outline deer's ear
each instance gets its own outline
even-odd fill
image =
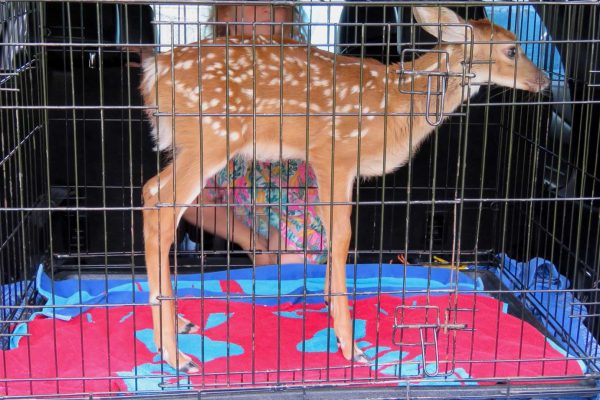
[[[421,27],[430,34],[442,41],[451,42],[464,42],[466,39],[467,31],[464,26],[448,25],[449,24],[462,24],[466,23],[463,19],[451,10],[445,7],[413,7],[413,14],[418,24],[434,24],[432,25],[422,25]]]

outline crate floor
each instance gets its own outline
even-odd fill
[[[485,384],[504,383],[509,378],[533,378],[530,383],[551,382],[553,377],[579,377],[585,373],[584,367],[528,323],[506,313],[505,304],[484,294],[471,292],[480,284],[455,271],[394,265],[382,269],[382,277],[376,279],[378,266],[360,266],[354,275],[349,267],[350,278],[361,294],[352,304],[357,343],[373,361],[369,365],[349,364],[338,350],[327,309],[316,294],[322,290],[324,267],[310,266],[306,282],[296,275],[305,273],[302,266],[258,269],[251,284],[246,281],[248,271],[231,271],[227,281],[225,273],[205,274],[202,286],[198,276],[179,276],[178,285],[189,296],[198,296],[204,289],[205,299],[183,298],[178,301],[178,312],[202,328],[201,332],[179,336],[179,346],[202,366],[202,372],[191,376],[179,374],[160,360],[153,342],[150,306],[132,303],[147,300],[146,281],[67,281],[53,282],[55,307],[48,307],[17,331],[29,335],[13,341],[13,349],[4,351],[0,361],[0,393],[11,395],[36,395],[61,393],[150,391],[168,389],[210,389],[276,385],[343,384],[406,384]],[[442,323],[446,321],[459,326],[460,330],[435,329],[438,315]],[[378,286],[385,288],[395,287],[396,293],[376,295]],[[38,285],[44,290],[46,276],[38,276]],[[423,367],[429,373],[439,376],[423,378]],[[394,323],[407,325],[394,333]],[[261,296],[247,297],[253,291]],[[422,294],[427,288],[434,293]]]

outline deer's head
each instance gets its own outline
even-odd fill
[[[476,75],[470,82],[479,84],[488,82],[505,87],[516,88],[532,92],[539,92],[547,88],[550,83],[548,77],[529,60],[522,49],[516,42],[516,37],[512,32],[493,24],[487,19],[465,21],[450,9],[443,7],[413,7],[413,14],[418,23],[423,24],[422,28],[440,40],[447,48],[466,49],[466,59],[470,54],[471,34],[473,35],[472,64],[471,72]],[[466,29],[466,24],[471,25],[472,29]]]

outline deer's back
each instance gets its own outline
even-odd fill
[[[184,136],[198,136],[200,115],[204,132],[219,131],[219,136],[224,136],[227,127],[231,142],[239,142],[242,147],[248,147],[253,137],[266,146],[283,139],[284,158],[305,158],[307,132],[310,151],[330,147],[333,136],[340,152],[346,148],[355,158],[358,138],[362,138],[361,150],[368,154],[371,146],[381,153],[381,141],[372,138],[382,132],[383,118],[374,114],[383,110],[385,67],[378,61],[334,55],[303,43],[287,40],[281,42],[258,36],[256,41],[234,37],[226,43],[225,39],[209,40],[161,54],[145,62],[141,88],[147,105],[158,108],[163,121],[154,124],[163,126],[164,135],[159,131],[157,139],[159,149],[165,149],[171,145],[170,116],[174,111],[177,118],[175,137],[178,143],[185,141]],[[279,151],[267,151],[268,155],[259,158],[269,159]],[[359,125],[359,108],[362,115]]]

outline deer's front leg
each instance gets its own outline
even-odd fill
[[[333,320],[334,330],[344,357],[348,360],[353,360],[359,362],[368,362],[367,356],[354,344],[353,326],[348,301],[348,293],[346,281],[346,263],[351,237],[351,216],[352,206],[348,204],[333,204],[337,203],[350,203],[354,176],[335,174],[334,186],[332,191],[331,188],[330,172],[319,171],[315,167],[319,188],[319,200],[324,203],[331,202],[331,204],[318,207],[319,214],[326,231],[329,247],[329,255],[324,289],[325,299],[329,306],[330,314]]]

